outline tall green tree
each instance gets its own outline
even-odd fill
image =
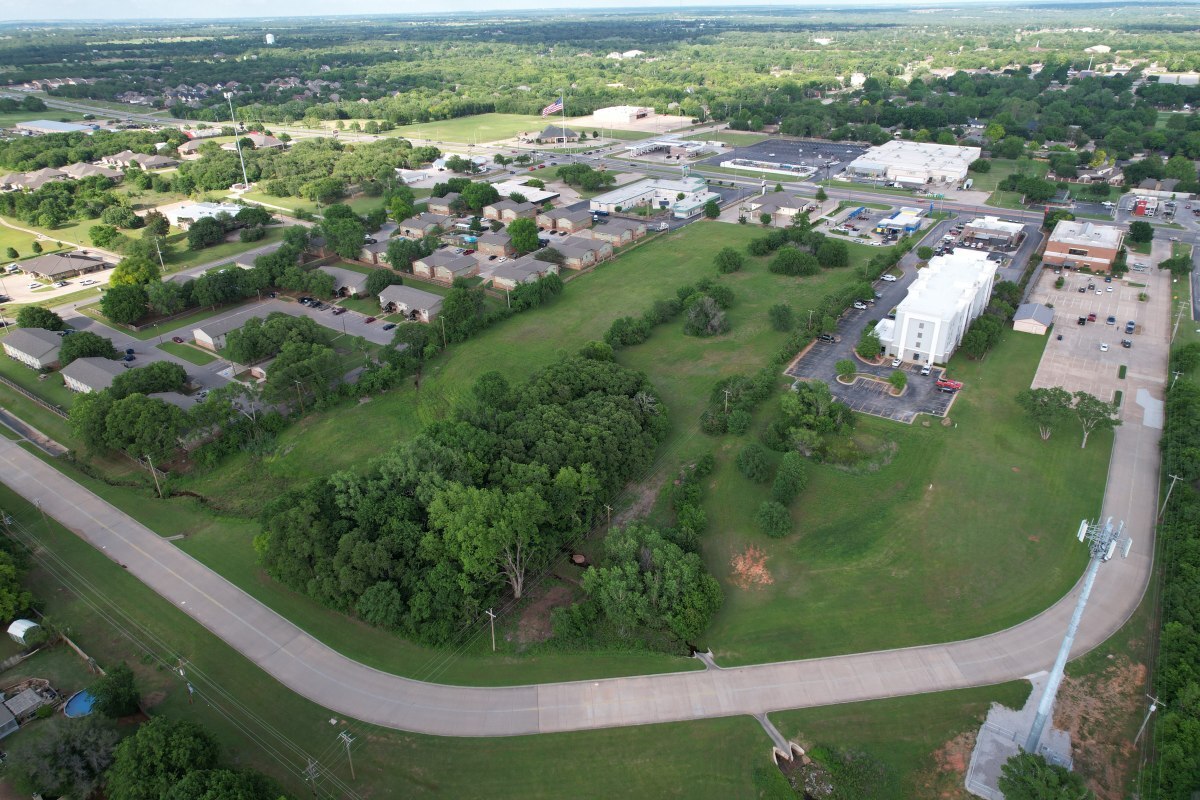
[[[98,712],[108,717],[117,718],[138,713],[140,696],[136,686],[134,672],[123,662],[111,669],[87,690],[95,697],[95,707]]]
[[[214,769],[218,766],[218,746],[212,736],[194,722],[156,716],[117,746],[112,767],[108,770],[106,792],[109,800],[160,800],[169,796],[173,788],[191,772]]]
[[[30,305],[21,307],[17,313],[16,322],[19,327],[28,328],[32,327],[55,331],[63,331],[66,327],[65,323],[59,315],[43,307]]]
[[[1025,389],[1018,393],[1016,399],[1018,404],[1038,427],[1043,442],[1050,438],[1054,428],[1060,425],[1072,416],[1072,395],[1060,387],[1051,387],[1047,388]]]
[[[118,324],[132,324],[145,316],[147,308],[147,295],[145,290],[141,285],[131,284],[109,287],[101,297],[100,308],[105,317]]]
[[[87,357],[117,358],[117,351],[110,340],[88,331],[82,331],[63,338],[59,353],[59,361],[63,368],[78,358]]]
[[[16,766],[16,782],[45,796],[89,798],[104,786],[104,774],[113,761],[115,748],[119,737],[117,731],[97,717],[85,717],[80,719],[56,718],[51,722],[37,723],[47,728],[21,756]]]
[[[1051,764],[1041,755],[1022,752],[1012,757],[1002,765],[998,787],[1007,800],[1095,800],[1095,794],[1086,787],[1081,776],[1057,765]]]
[[[508,224],[507,230],[514,248],[521,254],[532,252],[539,248],[537,225],[532,219],[522,218],[515,220]]]
[[[1111,430],[1123,423],[1118,416],[1119,408],[1116,404],[1103,401],[1088,393],[1080,391],[1074,393],[1075,401],[1073,408],[1074,413],[1081,425],[1083,434],[1081,445],[1081,449],[1085,448],[1089,435],[1098,430]]]

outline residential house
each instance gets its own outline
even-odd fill
[[[49,183],[64,180],[68,178],[67,173],[61,170],[50,168],[44,168],[36,171],[23,174],[20,179],[19,183],[15,184],[17,188],[32,191],[36,190]]]
[[[342,268],[329,266],[320,266],[317,270],[330,275],[334,278],[334,297],[346,297],[363,295],[367,294],[367,275],[359,272]]]
[[[492,271],[492,287],[502,290],[512,290],[522,284],[534,282],[546,274],[559,272],[558,265],[536,259],[535,255],[527,255],[515,260],[498,265]]]
[[[240,142],[249,140],[251,144],[251,150],[281,148],[287,145],[276,137],[264,135],[259,133],[250,133],[242,136],[238,137],[239,141],[229,142],[220,145],[222,150],[231,151],[236,151]]]
[[[475,244],[478,252],[486,256],[500,256],[507,257],[515,254],[515,249],[511,243],[511,237],[505,231],[483,233],[477,239]]]
[[[72,251],[64,253],[45,254],[21,263],[21,268],[27,273],[48,282],[58,281],[65,278],[97,271],[109,267],[107,263],[95,256],[88,255],[86,251]]]
[[[66,388],[74,392],[85,393],[103,391],[111,386],[114,378],[125,371],[122,362],[102,357],[82,357],[76,359],[61,370]]]
[[[245,206],[229,203],[197,202],[171,205],[162,208],[162,212],[171,225],[186,231],[198,220],[208,217],[215,217],[224,214],[234,218]]]
[[[412,239],[419,239],[444,230],[451,218],[446,215],[425,212],[405,220],[399,225],[399,234],[404,237]]]
[[[58,333],[40,328],[15,328],[2,340],[4,351],[10,357],[34,369],[41,370],[57,366],[62,338]]]
[[[359,252],[359,260],[364,261],[368,264],[376,264],[380,266],[388,266],[388,240],[385,239],[369,245],[363,245]]]
[[[217,351],[225,347],[227,334],[245,325],[248,320],[258,315],[252,315],[236,314],[219,319],[207,321],[193,330],[193,337],[196,344],[211,350]]]
[[[777,227],[788,227],[793,224],[797,215],[803,213],[813,202],[809,199],[786,192],[775,192],[750,198],[743,203],[744,207],[753,213],[756,223],[763,213],[771,216],[771,224]]]
[[[169,391],[165,392],[154,392],[147,394],[148,398],[159,400],[168,404],[176,406],[182,410],[186,411],[195,405],[196,399],[178,392]]]
[[[110,166],[122,168],[136,167],[146,170],[178,166],[178,161],[165,156],[136,153],[130,150],[126,150],[119,153],[104,157],[101,161]]]
[[[379,295],[381,310],[386,314],[401,313],[411,321],[430,322],[439,312],[444,299],[439,295],[417,289],[404,285],[392,285],[385,288]]]
[[[1102,225],[1087,221],[1059,220],[1049,238],[1043,258],[1045,264],[1070,268],[1087,267],[1095,271],[1109,271],[1122,245],[1124,234],[1123,230],[1114,226]]]
[[[548,230],[556,230],[571,233],[575,233],[590,228],[593,220],[593,214],[586,209],[570,211],[560,209],[543,212],[537,215],[536,220],[539,227]]]
[[[426,202],[427,210],[432,213],[448,216],[452,216],[455,212],[451,209],[451,205],[460,198],[460,194],[456,192],[451,192],[442,197],[431,197]]]
[[[450,284],[456,277],[471,277],[479,273],[479,264],[476,259],[468,255],[458,255],[450,251],[438,249],[429,255],[413,262],[413,275]]]
[[[200,158],[200,148],[205,144],[204,139],[191,139],[178,146],[177,150],[181,157],[188,158]]]
[[[545,143],[565,143],[578,141],[580,137],[579,133],[560,125],[549,125],[540,133],[535,138]]]
[[[610,243],[595,239],[579,236],[573,236],[552,243],[551,247],[561,253],[564,257],[563,266],[575,270],[587,268],[612,257],[613,253],[613,247]]]
[[[526,218],[533,219],[536,214],[536,207],[528,201],[519,202],[508,199],[504,199],[483,207],[483,216],[488,219],[501,221],[506,224],[519,218]]]
[[[116,181],[123,179],[124,173],[115,169],[80,162],[63,167],[61,171],[69,178],[80,179],[98,176],[107,178]]]
[[[644,222],[630,219],[609,217],[603,219],[602,223],[592,228],[589,232],[593,238],[608,242],[615,247],[627,245],[645,236],[648,228]]]

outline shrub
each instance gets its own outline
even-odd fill
[[[780,504],[787,505],[806,488],[808,477],[807,465],[802,455],[794,450],[784,455],[772,486],[772,499]]]
[[[731,412],[728,416],[726,426],[728,433],[736,435],[742,435],[748,430],[752,419],[751,415],[746,411],[738,409]]]
[[[721,413],[710,409],[702,413],[700,420],[701,431],[709,435],[719,435],[725,433],[727,429],[728,417]]]
[[[768,312],[770,323],[773,329],[777,331],[784,332],[792,330],[795,325],[795,316],[793,310],[790,305],[784,304],[778,304],[771,307]]]
[[[705,295],[692,305],[688,312],[683,332],[687,335],[703,337],[717,335],[728,331],[729,323],[724,311],[718,305],[714,299]]]
[[[765,483],[769,476],[769,467],[765,448],[757,443],[752,443],[745,446],[739,453],[736,459],[736,467],[743,476],[757,483]]]
[[[267,232],[264,227],[250,227],[242,228],[239,233],[239,240],[245,243],[258,241],[264,238]]]
[[[729,247],[725,247],[718,252],[715,261],[718,272],[725,274],[738,271],[744,266],[744,258],[736,249]]]
[[[817,250],[816,255],[818,261],[822,267],[831,268],[845,267],[849,265],[849,252],[847,244],[842,241],[829,239],[822,243]]]
[[[762,531],[772,538],[782,538],[791,532],[791,519],[787,508],[775,501],[764,501],[759,507],[755,515],[755,521]]]
[[[127,716],[137,712],[139,697],[135,684],[133,672],[126,664],[122,663],[111,669],[87,690],[95,697],[95,709],[106,716],[114,718]]]

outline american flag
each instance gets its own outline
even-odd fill
[[[545,117],[559,112],[564,109],[564,102],[562,96],[555,101],[542,109],[541,116]]]

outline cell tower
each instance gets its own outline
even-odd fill
[[[1062,680],[1066,663],[1082,616],[1101,564],[1112,558],[1119,547],[1122,551],[1122,558],[1127,557],[1133,541],[1124,534],[1124,521],[1114,528],[1111,516],[1103,524],[1086,520],[1081,521],[1077,535],[1080,542],[1087,540],[1091,556],[1078,600],[1037,710],[1033,724],[1024,748],[1026,752],[1037,754],[1043,730],[1051,712],[1058,688]]]

